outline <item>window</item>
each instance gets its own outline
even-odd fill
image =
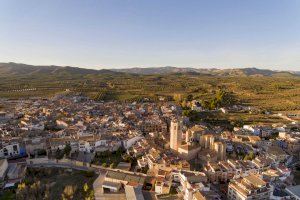
[[[4,156],[7,156],[8,155],[8,151],[5,147],[3,150],[4,154]]]

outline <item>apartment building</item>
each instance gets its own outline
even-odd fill
[[[227,196],[229,200],[242,200],[255,199],[266,200],[270,199],[271,191],[272,191],[270,185],[263,180],[257,175],[251,174],[251,175],[241,178],[236,179],[231,182],[230,183],[228,187],[228,196]]]

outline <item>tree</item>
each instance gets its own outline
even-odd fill
[[[63,152],[59,149],[56,150],[56,156],[55,154],[56,159],[62,159],[64,155],[64,152]]]
[[[223,98],[225,93],[223,90],[218,90],[216,94],[216,98],[215,96],[216,102],[222,103],[223,102]]]
[[[243,127],[245,123],[242,119],[241,119],[237,121],[237,126],[239,127]]]
[[[89,187],[87,183],[85,183],[83,187],[84,192],[87,192],[89,189]]]
[[[111,163],[110,166],[110,168],[115,168],[116,164],[115,163]]]
[[[42,149],[38,151],[38,155],[42,155],[47,156],[47,150],[43,149]]]
[[[181,106],[183,109],[187,109],[187,104],[186,100],[183,100],[181,104]]]
[[[193,99],[193,95],[191,94],[190,93],[187,97],[187,101],[192,101]]]
[[[94,200],[95,199],[94,190],[90,190],[90,191],[85,198],[85,200]]]
[[[132,157],[130,155],[126,154],[125,154],[123,158],[126,162],[132,162]]]
[[[176,103],[177,102],[178,103],[182,101],[182,95],[180,94],[174,94],[173,97]]]
[[[247,160],[253,160],[255,157],[254,152],[251,151],[251,152],[244,157],[245,162]]]
[[[23,199],[27,199],[26,198],[28,194],[27,187],[25,183],[24,182],[19,184],[18,185],[16,193],[16,199],[21,199],[19,200]]]
[[[65,146],[64,150],[64,154],[67,156],[69,156],[70,153],[72,149],[71,150],[71,146],[68,142]]]
[[[62,196],[62,199],[73,199],[73,198],[76,188],[75,188],[71,185],[67,185],[64,189]]]
[[[249,154],[250,161],[251,159],[252,161],[255,157],[255,155],[253,151],[252,150]]]
[[[212,99],[214,100],[211,100],[210,105],[211,106],[209,106],[211,110],[215,109],[217,107],[217,103],[216,99]]]
[[[205,109],[210,109],[210,102],[206,100],[201,102],[201,106]]]
[[[182,113],[183,116],[189,117],[191,112],[191,110],[183,110]]]
[[[250,160],[251,160],[249,156],[250,155],[246,155],[243,160],[245,161]]]
[[[116,152],[117,155],[120,155],[126,151],[124,148],[125,147],[119,147],[117,151]]]
[[[88,177],[92,177],[96,174],[95,173],[93,170],[89,170],[85,172],[85,176]]]
[[[147,173],[149,169],[148,167],[145,167],[141,169],[141,173],[147,174]]]

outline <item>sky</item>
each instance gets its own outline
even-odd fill
[[[225,68],[238,68],[251,67],[266,68],[278,70],[300,70],[300,0],[294,0],[136,0],[28,0],[24,1],[14,0],[0,0],[0,62],[13,62],[40,65],[51,65],[74,66],[99,69],[104,68],[151,67],[174,66],[178,67]]]

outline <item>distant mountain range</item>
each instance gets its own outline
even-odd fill
[[[30,75],[37,75],[41,74],[52,75],[78,75],[99,74],[103,74],[107,73],[112,74],[121,74],[118,72],[114,72],[110,70],[103,69],[99,70],[89,69],[84,68],[72,67],[67,66],[65,67],[51,65],[49,66],[40,66],[23,64],[13,63],[0,63],[0,76],[3,75],[9,76]]]
[[[146,75],[157,74],[155,75],[174,74],[183,74],[200,75],[223,76],[281,76],[300,76],[300,71],[296,72],[292,71],[277,71],[265,69],[249,68],[222,69],[210,68],[189,68],[165,67],[136,68],[116,69],[104,69],[98,70],[82,68],[74,67],[70,67],[52,66],[39,66],[22,64],[14,63],[0,63],[0,75],[8,76],[33,75],[45,74],[52,75],[77,75],[100,74],[120,74],[124,73]]]
[[[146,75],[153,74],[167,74],[176,73],[201,74],[205,75],[222,76],[277,76],[296,75],[300,75],[300,72],[286,71],[277,71],[265,69],[251,68],[242,68],[228,69],[206,68],[187,68],[167,67],[155,67],[151,68],[138,68],[116,69],[112,69],[113,71],[129,73],[136,74],[142,74]]]

